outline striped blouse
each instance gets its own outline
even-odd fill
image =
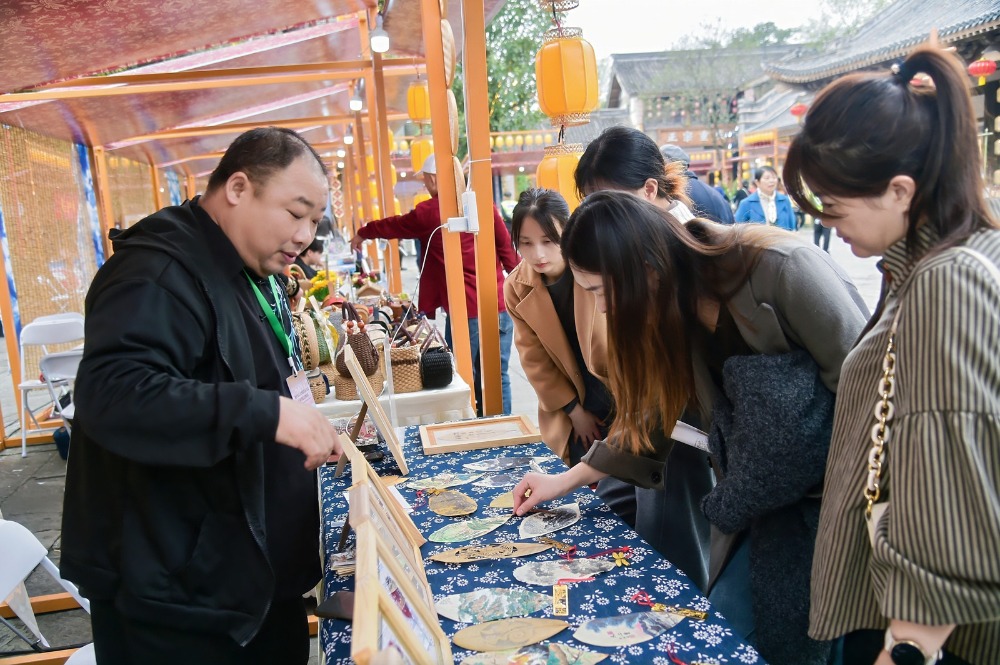
[[[1000,286],[981,262],[954,248],[916,263],[908,261],[905,238],[888,248],[880,265],[886,275],[885,308],[879,320],[848,355],[842,369],[813,568],[810,634],[817,639],[830,639],[858,629],[885,629],[890,618],[926,624],[958,624],[944,648],[973,664],[1000,663],[1000,352]],[[874,551],[868,536],[863,493],[882,364],[890,325],[901,300],[902,312],[897,331],[896,390],[887,459],[880,486],[889,505],[877,531]],[[966,244],[1000,265],[1000,230],[975,233]],[[937,233],[925,225],[917,237],[918,256],[934,243]]]

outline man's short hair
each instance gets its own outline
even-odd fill
[[[256,187],[263,186],[273,174],[286,168],[296,159],[305,155],[312,155],[325,177],[329,174],[319,155],[299,134],[290,129],[274,127],[262,127],[250,130],[237,137],[230,145],[209,178],[206,193],[211,192],[223,186],[234,173],[243,172]]]
[[[322,238],[316,237],[300,254],[299,256],[305,256],[306,253],[311,251],[316,252],[322,253],[324,248],[324,242]]]

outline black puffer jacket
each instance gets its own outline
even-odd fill
[[[86,345],[76,384],[76,414],[67,476],[63,520],[61,572],[92,598],[113,600],[120,611],[140,620],[186,629],[224,633],[243,644],[256,634],[274,594],[275,576],[268,561],[265,528],[263,444],[274,440],[279,414],[278,392],[259,390],[245,322],[237,300],[224,290],[231,280],[208,250],[203,220],[197,219],[191,201],[148,217],[116,238],[114,256],[98,271],[86,298]]]

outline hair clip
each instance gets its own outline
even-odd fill
[[[900,67],[899,63],[893,63],[890,68],[890,69],[893,74],[898,76],[900,72]]]

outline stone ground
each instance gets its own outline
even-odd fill
[[[58,565],[60,553],[60,525],[66,463],[60,459],[53,445],[32,446],[26,459],[21,457],[19,448],[0,451],[0,513],[6,519],[17,521],[33,532],[49,551],[50,558]],[[79,644],[91,641],[89,616],[81,610],[38,616],[40,630],[54,646]],[[847,246],[834,235],[831,242],[831,253],[837,262],[845,268],[857,285],[869,306],[873,308],[879,293],[879,275],[874,266],[875,260],[854,258]],[[523,372],[515,349],[512,353],[509,368],[513,398],[512,410],[516,414],[525,414],[536,420],[537,399]],[[6,354],[4,349],[0,361],[0,397],[9,435],[16,427],[13,386]],[[42,571],[37,571],[28,578],[27,588],[31,596],[59,592],[60,588]],[[4,626],[0,626],[0,654],[26,649],[25,644]],[[404,262],[404,286],[411,294],[417,275],[413,261],[410,256]],[[311,664],[318,663],[318,646],[314,637]],[[807,228],[800,232],[804,239],[811,242],[812,230]]]

